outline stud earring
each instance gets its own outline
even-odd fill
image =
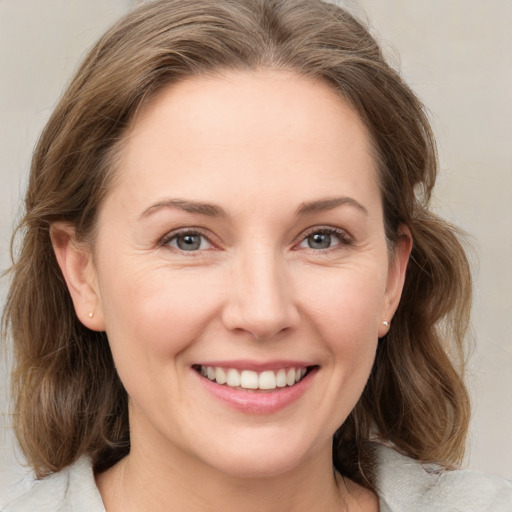
[[[88,315],[89,318],[92,319],[94,314],[93,312],[89,312]]]
[[[382,324],[386,326],[387,327],[389,327],[390,324],[386,321],[382,321]]]

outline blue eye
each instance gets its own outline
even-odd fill
[[[163,244],[177,249],[181,251],[192,252],[211,248],[211,244],[207,238],[201,234],[196,232],[184,232],[175,234],[163,241]]]
[[[331,247],[332,238],[331,234],[327,233],[315,233],[307,237],[307,241],[309,248],[318,249],[325,249]]]
[[[346,245],[350,243],[350,241],[345,233],[339,230],[333,229],[319,229],[307,235],[299,245],[299,247],[319,250],[325,250],[340,245]]]

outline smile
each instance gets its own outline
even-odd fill
[[[212,361],[191,366],[204,388],[223,404],[234,410],[247,414],[263,415],[276,413],[299,401],[311,386],[320,369],[319,365],[309,365],[295,361],[258,363],[253,361],[233,361],[216,364]]]
[[[225,368],[201,365],[199,368],[199,374],[213,382],[233,388],[240,388],[250,390],[273,390],[277,388],[291,387],[300,382],[305,376],[307,372],[307,367],[297,368],[283,368],[275,370],[267,370],[259,372],[247,369],[241,370],[233,368]]]

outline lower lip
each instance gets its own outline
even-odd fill
[[[207,390],[219,400],[236,410],[249,414],[260,414],[258,415],[272,414],[284,409],[300,399],[305,393],[313,379],[317,369],[315,368],[308,372],[302,380],[294,385],[267,391],[250,390],[246,391],[238,388],[232,388],[226,385],[220,385],[202,376],[197,371],[193,370]]]

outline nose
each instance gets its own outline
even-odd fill
[[[296,327],[300,320],[299,311],[295,302],[294,287],[284,260],[270,250],[260,250],[244,257],[237,258],[232,267],[227,291],[227,298],[222,316],[224,325],[228,330],[232,331],[249,333],[253,338],[261,340],[272,338]]]

